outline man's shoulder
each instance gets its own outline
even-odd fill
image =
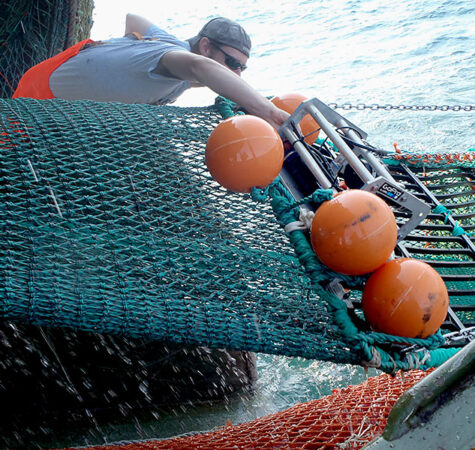
[[[173,50],[189,53],[190,49],[188,43],[170,39],[163,39],[155,37],[151,37],[141,36],[138,38],[134,36],[126,36],[121,38],[113,38],[101,41],[96,41],[93,43],[84,47],[84,49],[79,53],[96,55],[103,54],[110,54],[111,56],[119,52],[123,55],[123,52],[135,54],[138,53],[161,52],[161,51],[166,52]]]
[[[189,50],[190,48],[188,41],[181,40],[174,35],[159,27],[155,25],[151,25],[146,31],[143,36],[143,39],[148,40],[156,40],[171,43]]]

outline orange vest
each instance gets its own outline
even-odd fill
[[[49,80],[51,75],[59,66],[78,53],[86,44],[95,42],[89,38],[76,44],[62,52],[34,66],[27,71],[20,80],[16,90],[12,98],[25,97],[39,99],[50,99],[55,98],[49,86]]]

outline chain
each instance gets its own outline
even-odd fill
[[[456,111],[470,111],[475,110],[475,105],[468,105],[464,106],[458,105],[443,105],[439,106],[435,105],[392,105],[388,104],[384,105],[374,104],[367,105],[362,103],[355,105],[348,103],[339,104],[335,103],[330,103],[327,105],[334,109],[340,108],[346,110],[356,109],[357,110],[363,110],[367,109],[374,110],[384,110],[388,111],[393,110],[404,111],[408,110],[413,111],[449,111],[447,110]]]

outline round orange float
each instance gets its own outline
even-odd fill
[[[311,239],[313,248],[321,262],[336,272],[351,275],[360,275],[372,272],[388,260],[395,247],[397,240],[397,226],[393,212],[385,202],[374,194],[359,190],[347,190],[338,194],[331,200],[323,203],[316,212],[312,222],[311,233]]]
[[[207,167],[215,180],[224,187],[234,192],[249,193],[253,187],[263,188],[270,184],[277,176],[282,168],[284,153],[283,144],[281,138],[272,126],[262,119],[251,115],[242,115],[229,118],[219,124],[211,134],[207,142],[205,155]]]
[[[274,97],[270,100],[275,106],[291,114],[297,109],[300,104],[308,99],[304,95],[295,93],[290,93]],[[316,140],[319,133],[320,127],[316,121],[308,114],[300,120],[300,127],[303,134],[306,138],[304,139],[307,144],[312,145]]]
[[[370,276],[363,291],[362,307],[366,319],[374,330],[398,336],[414,338],[425,338],[433,334],[439,329],[447,314],[449,302],[446,286],[438,273],[429,265],[421,261],[407,258],[402,258],[389,261],[382,266]]]

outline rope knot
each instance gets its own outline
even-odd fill
[[[333,191],[330,189],[319,189],[315,191],[314,191],[312,195],[311,196],[313,202],[317,204],[320,204],[333,198]]]
[[[291,222],[285,225],[284,229],[286,233],[290,233],[293,231],[298,230],[305,231],[310,229],[312,224],[313,218],[315,214],[313,211],[305,210],[301,209],[299,213],[299,220],[297,221]]]
[[[433,210],[433,212],[437,214],[441,214],[445,215],[444,222],[446,224],[450,215],[450,211],[443,205],[437,205]]]
[[[280,182],[280,178],[278,175],[275,180],[266,187],[262,189],[260,188],[253,187],[251,190],[251,197],[254,201],[264,203],[267,199],[268,198],[270,189]]]
[[[380,352],[373,346],[371,346],[371,350],[372,358],[368,361],[362,361],[362,365],[367,368],[378,368],[380,367],[382,362],[382,358]]]

